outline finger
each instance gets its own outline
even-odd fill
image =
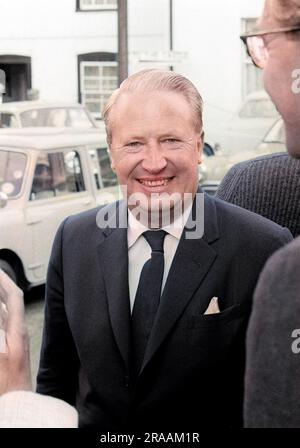
[[[24,308],[23,293],[11,279],[0,268],[0,295],[2,300],[6,306],[7,312],[7,318],[6,327],[7,335],[12,335],[20,332],[23,333],[24,331]]]
[[[6,335],[7,320],[8,316],[7,309],[6,305],[0,300],[0,354],[2,354],[7,352]]]
[[[6,303],[7,297],[9,295],[17,293],[22,295],[22,291],[11,279],[0,267],[0,300],[1,298],[4,303]]]
[[[6,335],[4,330],[0,328],[0,354],[5,354],[7,351],[6,339]]]
[[[4,331],[6,328],[6,326],[8,314],[6,305],[0,300],[0,329],[1,327]]]

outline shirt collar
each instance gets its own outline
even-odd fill
[[[127,234],[128,242],[128,249],[130,249],[144,232],[148,231],[149,229],[136,219],[134,215],[128,209],[128,230]],[[190,214],[192,208],[192,204],[185,208],[184,213],[176,218],[172,224],[162,227],[161,231],[162,229],[177,239],[180,240],[182,233],[187,221]]]

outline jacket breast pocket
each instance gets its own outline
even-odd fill
[[[248,318],[249,313],[245,307],[240,304],[236,304],[218,313],[207,315],[192,315],[188,318],[186,334],[186,347],[188,347],[194,352],[194,357],[198,357],[201,361],[209,364],[215,362],[219,359],[225,359],[228,353],[238,340],[244,340],[245,336],[245,324]]]
[[[231,306],[224,310],[218,313],[213,314],[201,315],[193,315],[189,316],[188,320],[187,325],[189,329],[208,328],[215,328],[221,326],[228,325],[232,322],[242,317],[245,313],[245,307],[240,304],[241,303],[237,303]]]

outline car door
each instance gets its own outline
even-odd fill
[[[34,259],[35,261],[31,267],[35,279],[41,282],[45,280],[48,263],[55,234],[59,225],[67,216],[78,213],[95,206],[96,202],[91,190],[91,182],[88,170],[85,153],[78,147],[59,150],[45,151],[39,152],[36,158],[35,168],[31,190],[26,209],[26,216],[27,224],[32,227]]]

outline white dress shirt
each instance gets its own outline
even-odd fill
[[[150,230],[137,220],[133,214],[129,210],[128,215],[128,229],[127,233],[128,243],[128,271],[129,289],[131,312],[133,309],[134,301],[142,269],[146,261],[151,258],[151,247],[142,235],[143,232]],[[161,293],[163,291],[170,269],[177,248],[185,225],[191,211],[192,205],[190,205],[181,216],[180,216],[170,225],[163,227],[158,230],[164,230],[167,234],[164,240],[164,272]]]

